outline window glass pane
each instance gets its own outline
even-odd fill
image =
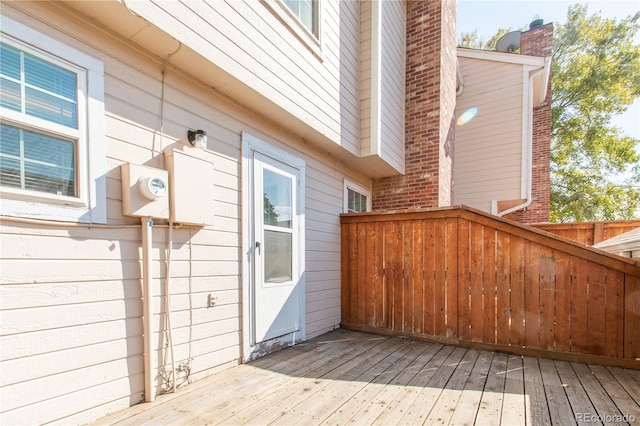
[[[347,208],[348,212],[367,212],[367,196],[363,194],[357,192],[349,188],[347,190],[348,197],[347,204]]]
[[[299,1],[297,0],[284,0],[284,2],[287,6],[294,14],[295,16],[299,16]]]
[[[0,185],[9,186],[67,196],[75,196],[75,164],[74,143],[46,135],[40,134],[6,125],[1,125],[0,155],[2,159],[0,173]]]
[[[15,127],[6,125],[0,125],[0,153],[4,156],[2,157],[9,155],[19,159],[20,153],[20,138],[19,129]]]
[[[313,34],[317,36],[317,10],[316,6],[317,0],[284,0],[285,4],[308,30]]]
[[[0,47],[0,74],[5,77],[14,78],[12,79],[20,80],[20,51],[12,47],[2,43]]]
[[[14,127],[3,125],[0,128],[0,185],[4,186],[21,188],[20,148],[19,130]]]
[[[0,96],[1,106],[49,121],[74,128],[78,128],[77,117],[77,74],[69,70],[4,44],[2,44],[2,56],[0,60],[1,81]],[[21,98],[24,89],[25,99]]]
[[[277,173],[270,170],[264,169],[263,174],[264,202],[264,224],[288,228],[292,228],[292,207],[293,203],[292,194],[292,178]]]
[[[287,232],[269,231],[265,231],[264,262],[264,279],[266,283],[280,283],[292,280],[292,234]]]
[[[24,61],[25,81],[28,84],[68,99],[75,101],[77,86],[75,73],[66,69],[31,55],[25,53]]]
[[[12,81],[2,78],[0,81],[0,105],[5,108],[8,108],[15,111],[21,111],[21,102],[20,85]]]
[[[20,90],[20,51],[2,43],[0,53],[0,106],[17,111],[21,111]]]
[[[304,25],[310,31],[315,34],[314,27],[313,2],[310,0],[299,0],[299,16],[300,20]]]
[[[20,161],[16,159],[6,158],[8,157],[0,156],[0,185],[2,186],[20,188],[21,184]]]
[[[70,102],[60,98],[30,88],[26,88],[26,113],[29,115],[74,128],[77,128],[76,106],[75,102]]]

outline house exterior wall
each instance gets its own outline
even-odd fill
[[[63,3],[19,2],[2,4],[2,14],[104,62],[105,149],[107,224],[102,226],[4,219],[0,225],[0,305],[2,320],[0,331],[2,423],[85,423],[143,400],[142,314],[140,281],[141,235],[140,219],[122,216],[122,190],[119,166],[127,162],[165,169],[163,149],[184,147],[187,129],[205,128],[209,135],[208,151],[202,154],[214,167],[214,199],[206,201],[214,212],[214,223],[203,227],[183,226],[173,231],[170,291],[171,321],[176,362],[190,368],[192,381],[238,363],[241,355],[241,209],[243,198],[240,172],[242,132],[248,132],[306,161],[305,215],[306,257],[306,338],[310,338],[337,327],[340,322],[340,238],[339,215],[343,207],[343,179],[368,187],[370,179],[307,141],[305,134],[296,133],[284,122],[273,121],[193,76],[189,62],[182,69]],[[350,152],[357,148],[357,104],[357,58],[332,56],[326,49],[326,65],[312,72],[315,67],[302,65],[304,72],[292,69],[309,60],[309,52],[286,42],[282,49],[293,57],[275,76],[267,75],[276,64],[257,66],[260,51],[256,39],[284,42],[285,30],[275,30],[277,20],[259,3],[220,5],[233,11],[204,10],[215,23],[226,21],[224,31],[214,24],[202,32],[233,41],[240,37],[253,53],[233,51],[226,41],[223,49],[205,43],[177,18],[194,19],[201,10],[192,10],[178,1],[144,5],[135,10],[184,33],[194,49],[213,49],[211,55],[224,55],[229,69],[283,108],[291,108],[292,120],[309,120],[313,127]],[[165,221],[156,220],[153,233],[153,322],[156,330],[164,330],[164,304],[168,230]],[[331,11],[324,14],[323,43],[338,43],[338,32],[354,28],[356,2],[322,2]],[[265,32],[246,38],[230,22],[239,19],[268,21]],[[153,335],[159,369],[167,355],[165,332]],[[337,20],[338,8],[349,13],[346,23]],[[214,307],[207,306],[208,294],[218,297]],[[310,93],[317,94],[318,103],[308,104]],[[351,50],[349,36],[339,50]],[[290,94],[279,99],[279,89]],[[191,2],[188,7],[205,7]]]
[[[551,139],[551,98],[551,77],[546,88],[547,97],[544,103],[534,108],[532,122],[532,202],[524,211],[517,211],[504,217],[523,223],[543,223],[549,221],[550,203],[550,169],[551,157],[550,153]],[[551,57],[553,40],[553,24],[547,24],[522,33],[520,50],[521,54],[542,57]]]
[[[383,1],[378,3],[381,10],[380,47],[381,64],[379,72],[380,88],[380,130],[379,135],[380,157],[400,171],[404,171],[405,139],[405,102],[405,87],[404,83],[405,65],[405,39],[406,35],[405,22],[405,12],[404,2],[395,2]]]
[[[357,112],[358,76],[358,27],[359,17],[358,2],[319,2],[322,32],[319,46],[307,38],[293,37],[291,26],[282,23],[286,16],[277,1],[257,2],[150,2],[133,2],[127,6],[133,12],[162,29],[186,46],[216,65],[220,70],[267,99],[275,107],[283,110],[294,119],[305,123],[312,129],[353,154],[358,150],[359,125]]]
[[[522,70],[522,65],[464,57],[460,57],[459,61],[464,81],[464,90],[457,100],[456,113],[457,118],[473,108],[477,108],[477,114],[468,121],[459,123],[456,127],[456,160],[454,168],[455,180],[455,204],[465,204],[491,213],[491,200],[511,200],[521,198],[521,185],[523,122],[523,85],[528,84]]]
[[[374,2],[362,1],[360,6],[360,155],[365,158],[372,156],[379,157],[397,172],[404,172],[404,163],[405,141],[404,137],[405,107],[404,101],[405,95],[405,2]]]
[[[373,187],[373,210],[422,208],[451,205],[453,201],[453,142],[456,81],[456,35],[455,31],[456,3],[451,1],[413,1],[407,3],[406,39],[407,53],[406,63],[405,132],[405,173],[401,176],[393,176],[375,180]]]

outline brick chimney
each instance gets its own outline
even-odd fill
[[[453,173],[454,113],[456,98],[456,2],[447,0],[421,0],[407,2],[406,43],[406,73],[405,174],[373,181],[372,210],[395,210],[413,208],[425,208],[451,205],[453,201]]]
[[[547,94],[545,102],[533,110],[532,129],[532,201],[525,211],[518,211],[507,215],[504,217],[523,223],[540,223],[549,221],[550,197],[550,155],[551,133],[551,77],[547,89]],[[523,32],[520,41],[520,54],[534,56],[548,57],[552,56],[553,27],[551,23],[543,25],[541,20],[536,20],[531,23],[529,31]]]

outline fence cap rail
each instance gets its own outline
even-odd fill
[[[635,276],[640,277],[640,261],[615,255],[600,249],[594,248],[530,225],[521,224],[512,220],[490,214],[481,210],[464,205],[449,206],[425,209],[411,209],[375,212],[353,213],[345,213],[340,215],[341,224],[346,224],[433,219],[444,218],[462,218],[520,237],[545,245],[553,249],[584,258],[624,272]]]

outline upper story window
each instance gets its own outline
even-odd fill
[[[2,16],[2,40],[0,47],[0,188],[2,195],[1,211],[3,215],[41,218],[46,219],[102,223],[106,222],[106,199],[104,169],[104,85],[103,66],[101,62],[7,17]]]
[[[321,43],[321,26],[322,4],[321,0],[261,0],[269,9],[288,29],[292,33],[319,59],[322,60]]]
[[[345,179],[344,184],[344,207],[343,211],[346,213],[363,212],[371,211],[371,191],[359,185]]]
[[[318,0],[284,0],[285,4],[298,19],[306,29],[310,32],[317,38],[318,36]]]

